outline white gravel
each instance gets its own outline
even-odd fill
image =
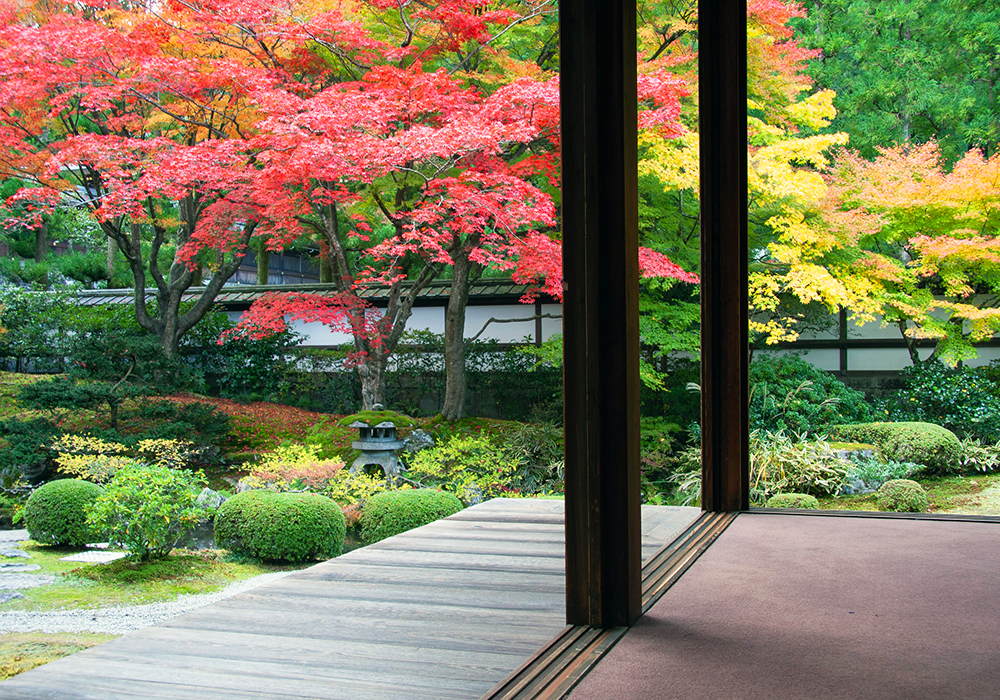
[[[0,611],[0,633],[37,631],[45,633],[76,632],[88,632],[120,635],[163,622],[182,614],[225,599],[286,576],[294,572],[287,571],[264,574],[231,584],[224,589],[215,593],[181,596],[173,601],[142,605],[46,612]]]

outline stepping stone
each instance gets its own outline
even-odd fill
[[[9,574],[0,574],[0,591],[7,590],[13,590],[37,587],[50,584],[54,582],[56,576],[21,573],[13,573]]]
[[[96,551],[88,551],[60,558],[61,561],[92,563],[106,563],[126,557],[127,553],[118,552]]]
[[[0,590],[0,604],[13,600],[18,599],[23,599],[24,597],[21,593],[11,590]]]
[[[28,572],[40,570],[42,567],[36,564],[27,564],[15,562],[0,562],[0,574]]]
[[[28,553],[18,549],[5,549],[0,551],[0,557],[9,558],[27,558],[25,559],[32,557]]]

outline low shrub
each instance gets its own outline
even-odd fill
[[[8,419],[0,422],[0,463],[15,469],[25,481],[38,484],[47,474],[50,464],[50,455],[45,446],[61,431],[48,419],[37,418],[29,420]]]
[[[281,491],[317,491],[325,489],[345,465],[341,459],[320,459],[318,445],[291,445],[280,447],[268,454],[263,455],[260,461],[249,466],[250,475],[242,481],[254,489],[265,488]]]
[[[362,540],[369,543],[376,542],[426,524],[460,511],[463,507],[458,498],[452,494],[432,489],[406,489],[398,491],[381,493],[374,496],[367,502],[361,512],[360,520]]]
[[[905,479],[924,469],[923,465],[910,462],[898,462],[891,460],[885,461],[873,457],[865,458],[851,455],[851,468],[847,475],[847,480],[850,490],[844,493],[854,493],[874,491],[887,481],[899,479]]]
[[[122,545],[133,559],[142,561],[165,557],[206,514],[195,502],[205,479],[199,474],[164,466],[137,463],[121,466],[109,482],[104,493],[88,507],[88,523],[107,534],[109,541]]]
[[[282,493],[267,491],[246,491],[229,498],[220,506],[215,518],[215,532],[217,545],[236,553],[270,561],[306,561],[318,558],[326,559],[338,556],[343,550],[346,532],[345,517],[339,506],[327,497],[311,493]]]
[[[815,509],[819,509],[819,502],[815,497],[807,494],[793,493],[785,493],[772,496],[765,502],[765,507],[772,508]]]
[[[878,422],[834,427],[831,432],[841,438],[875,444],[887,460],[899,462],[909,462],[924,465],[926,473],[943,475],[954,474],[961,468],[962,445],[956,435],[948,429],[930,423],[914,422]]]
[[[99,535],[87,520],[87,508],[104,493],[104,489],[95,484],[77,479],[60,479],[43,485],[34,491],[28,499],[24,509],[24,522],[32,539],[43,544],[70,546],[80,546],[94,541]]]
[[[420,451],[410,458],[404,477],[416,486],[428,488],[439,488],[454,493],[463,503],[472,504],[490,498],[518,492],[515,482],[518,470],[523,466],[523,456],[509,454],[498,444],[485,437],[464,437],[453,435],[446,440],[431,448]]]
[[[964,439],[961,445],[961,454],[959,460],[963,472],[970,473],[977,472],[990,472],[1000,468],[1000,442],[993,444],[984,444],[978,439]]]
[[[816,495],[833,495],[839,492],[845,481],[849,466],[847,461],[838,457],[828,443],[822,440],[806,440],[794,441],[781,431],[773,433],[753,431],[750,436],[750,501],[759,506],[772,496],[781,493],[802,493]]]
[[[920,484],[914,481],[905,479],[887,481],[878,491],[878,503],[881,510],[893,512],[926,512],[929,504],[926,492]]]

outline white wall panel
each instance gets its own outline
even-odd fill
[[[806,361],[823,370],[836,371],[840,369],[839,354],[839,350],[835,349],[815,349],[806,351],[776,350],[755,350],[753,355],[754,359],[767,356],[776,358],[788,355],[799,355]]]
[[[504,319],[514,319],[529,318],[535,315],[535,308],[533,304],[518,304],[514,305],[502,305],[468,306],[466,315],[465,336],[469,338],[477,334],[491,318]],[[534,319],[528,321],[508,323],[490,323],[479,339],[484,340],[494,339],[502,343],[521,343],[526,335],[534,339],[535,327]]]
[[[863,349],[851,349],[848,353],[848,371],[899,371],[911,365],[908,352],[905,348],[865,348]],[[921,358],[926,359],[932,352],[931,348],[919,350]]]
[[[561,317],[559,318],[542,318],[542,341],[548,340],[553,334],[562,334],[562,308],[561,304],[541,304],[542,315],[547,314]]]

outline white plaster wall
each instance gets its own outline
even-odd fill
[[[552,319],[546,318],[542,318],[542,341],[548,340],[553,335],[562,333],[562,308],[561,304],[541,304],[542,315],[547,314],[561,317]]]
[[[516,319],[529,318],[535,315],[535,308],[533,304],[518,304],[504,305],[468,306],[466,314],[465,337],[469,338],[475,336],[491,318],[504,319]],[[535,333],[535,319],[526,321],[509,323],[490,323],[479,339],[484,340],[494,339],[502,343],[521,343],[526,336],[533,340]]]
[[[838,349],[814,349],[806,351],[780,350],[755,350],[753,356],[755,359],[759,357],[780,357],[791,354],[799,355],[806,361],[821,369],[831,371],[838,371],[840,366]]]

